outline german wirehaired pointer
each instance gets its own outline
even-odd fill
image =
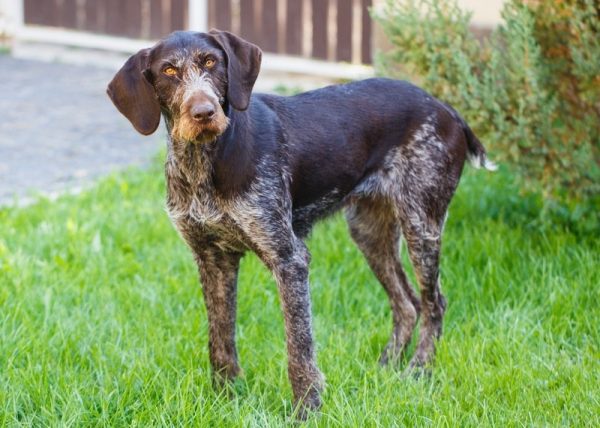
[[[161,113],[169,133],[166,164],[167,208],[172,222],[191,249],[197,262],[208,316],[210,361],[218,384],[235,377],[240,371],[235,344],[236,282],[240,259],[247,250],[254,251],[275,276],[284,313],[288,355],[288,372],[300,417],[321,406],[320,393],[325,383],[315,361],[308,277],[309,253],[303,241],[316,221],[344,207],[351,235],[389,297],[393,318],[393,332],[381,356],[380,363],[396,362],[408,344],[420,314],[422,321],[418,343],[409,367],[419,369],[432,361],[435,340],[440,336],[446,303],[440,289],[439,268],[441,236],[450,200],[458,184],[466,157],[475,165],[493,169],[480,142],[455,110],[407,82],[379,78],[332,86],[290,97],[251,93],[261,65],[261,49],[230,33],[213,30],[208,33],[177,32],[130,57],[108,86],[108,95],[121,113],[145,136],[157,130]],[[420,299],[407,279],[399,258],[399,240],[404,236],[420,288]]]

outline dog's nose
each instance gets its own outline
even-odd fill
[[[212,103],[208,102],[201,102],[201,103],[194,104],[190,110],[190,113],[193,118],[199,121],[209,119],[214,115],[215,109]]]

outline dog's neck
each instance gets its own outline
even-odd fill
[[[167,173],[174,177],[185,179],[189,184],[195,187],[210,184],[213,169],[213,163],[215,155],[215,141],[207,142],[199,142],[179,141],[174,139],[169,136],[167,143],[167,157],[166,161]]]

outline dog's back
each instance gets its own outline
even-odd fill
[[[253,95],[248,112],[256,121],[265,119],[265,107],[273,113],[270,117],[273,126],[282,130],[281,134],[271,133],[272,138],[282,138],[279,143],[291,174],[291,189],[294,211],[294,222],[298,232],[309,230],[313,222],[338,208],[349,195],[375,191],[378,186],[380,193],[399,186],[390,180],[402,181],[405,174],[410,174],[410,168],[394,168],[392,164],[402,162],[413,167],[423,162],[422,180],[446,180],[450,189],[457,183],[469,150],[467,131],[472,134],[460,116],[444,104],[421,89],[407,82],[381,78],[374,78],[345,84],[330,86],[289,97],[261,94]],[[253,142],[260,145],[270,144],[263,139]],[[382,175],[383,170],[387,171],[388,177]]]

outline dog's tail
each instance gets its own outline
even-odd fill
[[[482,144],[464,120],[461,119],[461,124],[466,137],[468,153],[467,155],[468,159],[473,166],[478,169],[482,167],[490,171],[496,171],[497,166],[494,162],[490,161],[487,157],[486,151]]]
[[[469,161],[476,169],[483,168],[492,171],[496,170],[497,166],[494,162],[490,161],[487,157],[486,151],[482,144],[473,132],[464,119],[460,116],[456,110],[446,103],[442,103],[443,106],[454,119],[458,121],[463,130],[467,144],[467,157]]]

